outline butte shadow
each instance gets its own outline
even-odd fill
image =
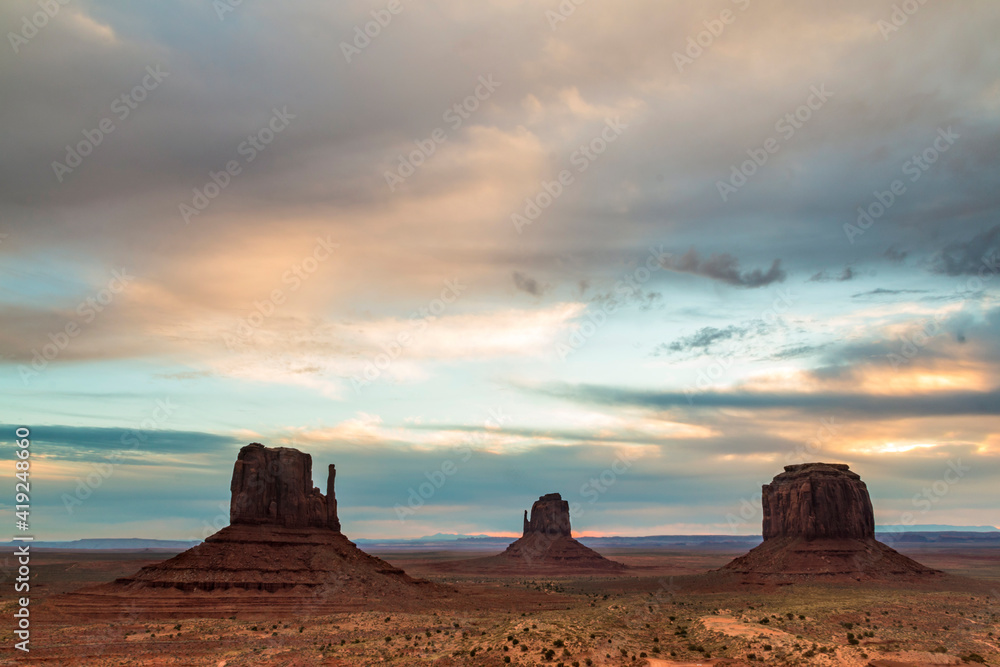
[[[809,463],[785,466],[785,470],[762,488],[763,524],[763,544],[704,577],[735,579],[743,583],[781,584],[819,582],[882,581],[921,582],[943,578],[945,573],[924,566],[876,540],[873,509],[868,490],[861,478],[844,464]]]

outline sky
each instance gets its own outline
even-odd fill
[[[199,539],[227,524],[231,464],[246,443],[293,447],[312,454],[317,485],[334,462],[343,531],[356,538],[405,538],[440,533],[517,535],[523,511],[540,495],[557,491],[570,502],[577,535],[760,534],[760,488],[790,463],[845,462],[868,483],[878,525],[995,525],[1000,467],[1000,6],[989,0],[916,3],[850,0],[829,5],[773,0],[654,1],[458,0],[125,3],[73,0],[64,4],[16,0],[0,4],[0,119],[0,439],[12,460],[17,427],[31,430],[31,529],[38,540],[116,537]],[[11,522],[13,493],[0,506]]]

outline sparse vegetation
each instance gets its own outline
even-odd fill
[[[854,660],[886,658],[915,646],[938,655],[947,654],[973,664],[1000,664],[987,643],[995,633],[996,614],[983,613],[983,600],[956,593],[913,593],[902,589],[798,587],[774,592],[741,591],[736,599],[728,592],[675,594],[669,601],[658,600],[650,612],[649,590],[657,590],[657,580],[629,579],[629,591],[609,595],[609,604],[592,608],[589,602],[602,598],[607,581],[569,578],[550,582],[546,593],[531,592],[531,607],[516,611],[501,607],[463,610],[460,615],[451,609],[380,612],[354,612],[289,623],[231,618],[135,622],[116,625],[117,639],[131,651],[130,658],[180,651],[179,662],[215,664],[185,651],[205,651],[239,636],[234,664],[268,664],[277,649],[296,656],[311,651],[316,663],[302,657],[301,664],[319,664],[331,658],[344,664],[378,663],[390,667],[428,664],[445,655],[456,665],[543,665],[558,667],[643,665],[643,661],[660,657],[689,662],[714,656],[757,664],[781,664],[798,667],[813,664],[835,664],[846,655]],[[528,589],[510,586],[512,600]],[[73,627],[61,631],[72,637]]]

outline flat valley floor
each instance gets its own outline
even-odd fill
[[[358,611],[302,618],[262,610],[222,617],[146,618],[132,613],[111,621],[60,617],[53,597],[92,584],[110,581],[170,557],[175,552],[36,552],[32,559],[32,630],[30,655],[14,650],[12,558],[3,567],[0,664],[97,665],[201,665],[220,667],[263,665],[425,665],[450,666],[553,665],[647,666],[714,665],[848,665],[885,667],[970,664],[1000,665],[1000,548],[923,546],[900,549],[905,555],[955,576],[944,585],[913,586],[858,584],[817,584],[785,586],[738,586],[715,591],[698,575],[721,566],[745,551],[674,548],[601,550],[603,555],[631,566],[624,574],[608,576],[567,572],[537,576],[499,573],[487,575],[451,574],[448,562],[487,554],[464,552],[372,552],[415,576],[456,587],[460,604],[443,604],[437,609],[402,603],[398,610]]]

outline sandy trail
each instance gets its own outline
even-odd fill
[[[707,616],[700,619],[706,629],[730,636],[753,637],[765,636],[779,642],[791,641],[795,639],[793,635],[758,624],[747,624],[732,617],[722,616]]]

